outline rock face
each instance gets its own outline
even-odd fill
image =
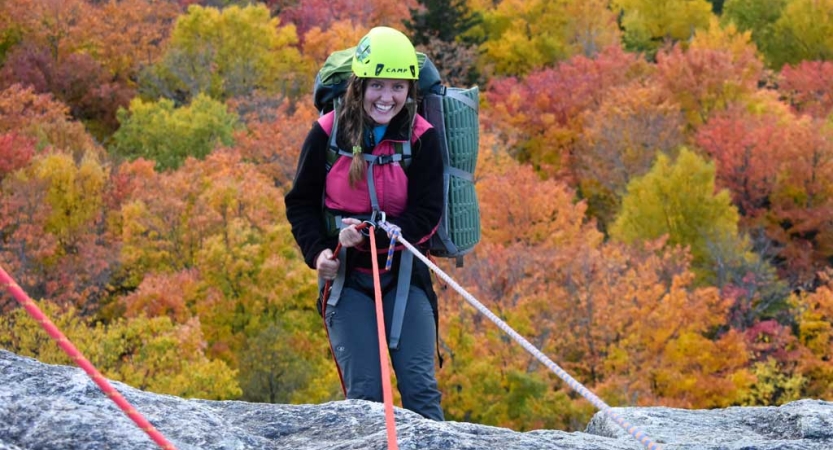
[[[383,405],[360,401],[341,401],[318,405],[284,405],[221,401],[190,400],[140,391],[114,381],[113,386],[180,450],[297,450],[344,449],[387,450]],[[155,450],[159,447],[114,405],[80,369],[46,364],[0,350],[0,450]],[[720,410],[686,410],[667,408],[616,408],[617,413],[644,431],[665,449],[721,449],[754,450],[797,449],[823,450],[833,449],[833,402],[802,400],[779,407],[731,408]],[[595,450],[643,449],[641,444],[601,413],[595,416],[584,433],[543,430],[522,433],[500,428],[457,422],[432,422],[405,410],[396,409],[396,420],[399,449],[473,450],[478,449],[520,450],[562,449]]]

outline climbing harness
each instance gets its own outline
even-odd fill
[[[416,256],[467,300],[476,309],[487,317],[500,328],[559,377],[642,444],[649,450],[661,450],[661,446],[639,428],[631,424],[617,413],[608,405],[562,369],[554,362],[477,300],[443,271],[400,235],[397,235],[398,241],[408,249],[410,253]],[[394,225],[381,220],[377,225],[389,233],[393,233],[399,228]]]
[[[102,392],[114,402],[137,426],[148,434],[150,438],[164,450],[177,450],[174,446],[157,430],[121,395],[81,353],[40,309],[2,267],[0,267],[0,282],[24,308],[43,328],[57,343],[62,350],[79,366],[83,369],[92,380],[98,385]]]
[[[393,405],[392,387],[390,377],[389,357],[386,342],[383,306],[382,305],[381,286],[375,236],[375,228],[372,221],[366,221],[356,226],[359,231],[369,227],[369,237],[371,246],[373,278],[374,282],[376,318],[380,360],[380,364],[383,392],[383,399],[385,407],[386,426],[389,450],[398,450]],[[327,333],[332,355],[336,365],[344,393],[346,398],[346,389],[344,384],[343,375],[335,357],[326,322],[326,308],[329,302],[329,297],[331,289],[331,280],[325,283],[324,292],[322,296],[322,316],[325,321],[325,329]],[[332,259],[345,250],[340,242],[333,253]],[[386,265],[389,270],[393,251],[393,242],[392,240]],[[338,271],[343,277],[342,268],[347,265],[343,257]],[[399,301],[397,297],[395,308],[399,307]],[[404,308],[401,315],[404,316]]]

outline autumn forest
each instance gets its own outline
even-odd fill
[[[699,408],[780,404],[805,397],[833,400],[833,0],[0,0],[0,264],[105,376],[145,390],[185,397],[285,403],[319,403],[343,398],[316,305],[316,275],[303,261],[286,221],[283,196],[293,180],[301,144],[317,115],[311,94],[315,74],[330,52],[352,46],[374,25],[400,28],[435,62],[447,85],[481,87],[480,148],[476,175],[483,239],[461,268],[438,261],[468,291],[608,404]],[[439,280],[441,368],[437,371],[446,419],[515,428],[581,430],[596,410]],[[0,347],[50,363],[72,363],[10,295],[0,292]]]

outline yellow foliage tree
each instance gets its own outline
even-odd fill
[[[490,75],[507,76],[524,75],[534,70],[552,66],[557,62],[578,54],[593,56],[603,48],[618,42],[618,30],[615,23],[615,15],[607,7],[607,2],[596,0],[589,1],[561,0],[556,2],[545,0],[504,0],[484,11],[482,23],[466,33],[476,40],[482,40],[483,64]]]
[[[294,25],[290,24],[281,27],[279,18],[271,18],[267,6],[260,4],[241,8],[235,5],[220,10],[210,7],[190,6],[187,14],[178,17],[162,60],[145,73],[140,83],[145,91],[152,95],[165,97],[184,104],[199,93],[205,93],[215,99],[222,100],[260,90],[273,94],[299,94],[308,88],[309,70],[296,47],[298,39]]]
[[[833,398],[833,284],[829,268],[822,276],[825,284],[812,293],[806,292],[795,295],[791,298],[791,302],[798,311],[798,338],[803,347],[798,364],[797,372],[803,375],[808,381],[803,387],[801,397],[807,397],[829,399]]]
[[[198,321],[193,320],[183,324],[175,324],[167,317],[148,318],[144,317],[116,321],[107,325],[95,324],[79,317],[73,308],[61,313],[54,304],[42,300],[39,305],[65,335],[105,377],[148,391],[176,396],[220,400],[238,398],[241,391],[235,379],[236,373],[222,361],[208,358],[205,353],[205,345]],[[0,316],[0,346],[18,354],[35,358],[45,363],[70,365],[74,363],[22,308],[7,316]]]
[[[624,41],[628,49],[653,53],[664,44],[682,41],[686,41],[691,38],[697,29],[707,28],[712,14],[712,7],[710,2],[705,0],[613,0],[610,7],[618,13],[622,13],[622,26],[624,30]]]
[[[628,186],[628,193],[623,199],[622,209],[610,230],[613,238],[628,243],[652,240],[668,235],[668,245],[689,247],[695,267],[706,273],[713,262],[711,249],[723,242],[739,242],[737,229],[738,215],[736,208],[731,203],[729,192],[725,190],[715,193],[715,166],[684,147],[673,164],[667,156],[660,154],[653,168],[645,176],[633,179]]]
[[[88,231],[88,227],[102,211],[105,188],[109,175],[108,171],[96,157],[87,153],[77,166],[70,155],[61,153],[52,153],[34,161],[32,169],[36,178],[46,182],[49,187],[45,199],[51,211],[44,230],[57,238],[64,252],[76,252],[80,236]]]

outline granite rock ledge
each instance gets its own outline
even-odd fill
[[[184,399],[141,391],[117,382],[111,384],[180,450],[345,450],[349,449],[382,450],[387,449],[383,407],[379,404],[361,401],[340,401],[317,405],[290,405]],[[42,363],[0,349],[0,450],[157,450],[157,446],[103,394],[81,369]],[[619,414],[644,431],[667,450],[697,449],[774,450],[833,450],[833,403],[819,400],[801,400],[778,407],[731,408],[715,410],[687,410],[668,408],[616,408]],[[517,450],[567,449],[584,450],[636,450],[644,447],[600,412],[595,415],[584,432],[541,430],[521,433],[502,428],[458,422],[434,422],[397,407],[396,414],[399,448],[403,450],[467,450],[484,449]]]

